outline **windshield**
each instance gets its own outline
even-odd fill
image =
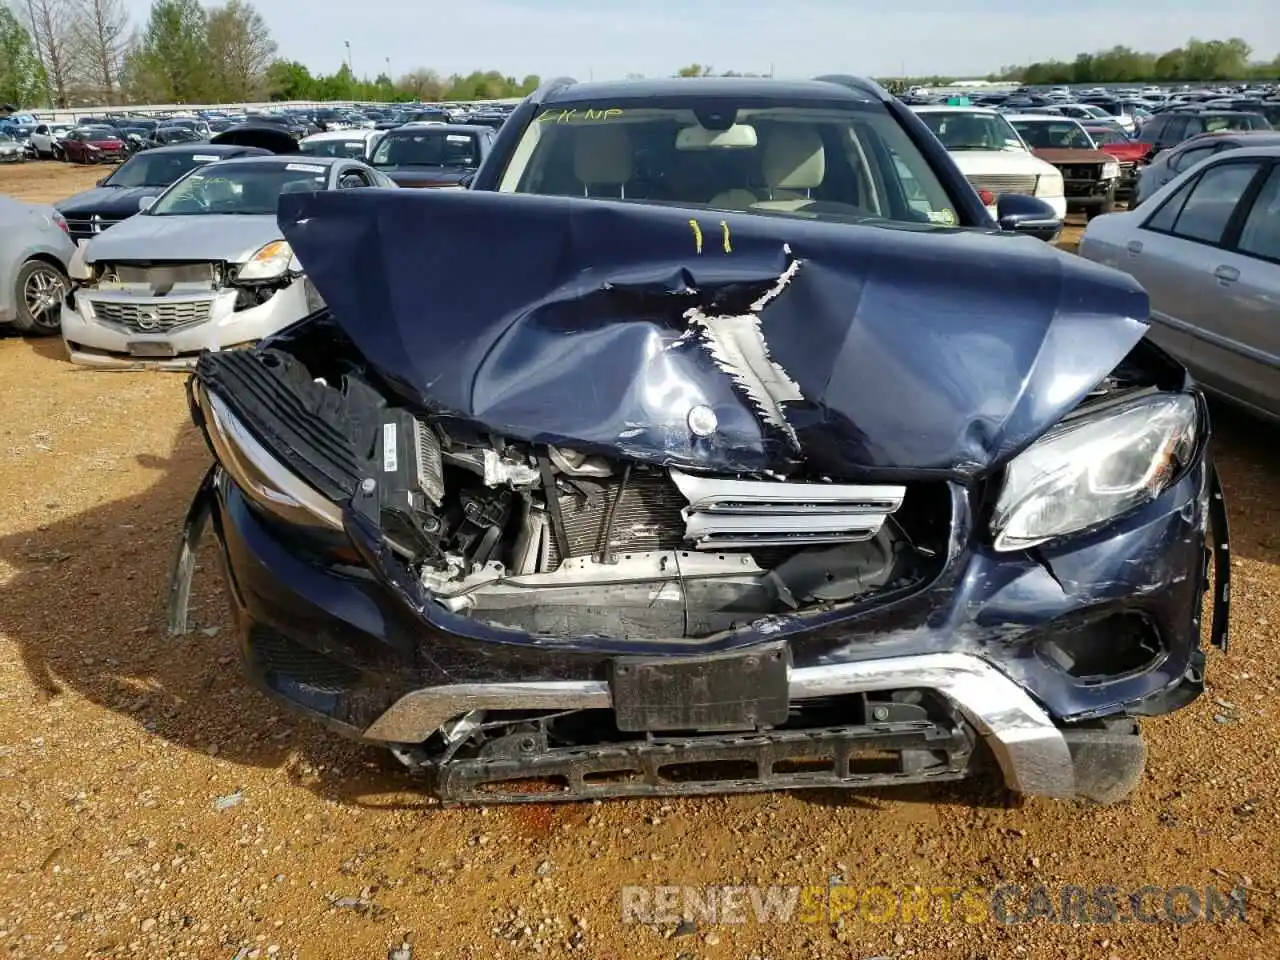
[[[220,159],[216,154],[184,153],[166,153],[144,152],[132,157],[107,178],[104,185],[124,188],[147,187],[166,187],[193,168]]]
[[[636,107],[611,103],[577,103],[546,108],[524,133],[498,188],[503,192],[598,197],[847,221],[885,219],[908,222],[954,224],[958,221],[953,203],[925,158],[882,104],[870,102],[833,106],[827,102],[778,106],[755,99],[742,104],[727,98],[679,99],[664,107],[649,99]]]
[[[1133,142],[1129,136],[1119,128],[1113,129],[1097,127],[1088,127],[1087,131],[1097,145]]]
[[[94,140],[113,139],[117,138],[118,134],[115,128],[104,126],[90,126],[79,128],[79,132],[83,134],[86,139]]]
[[[152,135],[154,140],[163,143],[177,143],[197,141],[204,139],[196,130],[185,127],[160,127]]]
[[[299,144],[300,152],[305,155],[333,157],[362,159],[366,151],[366,143],[360,140],[326,139],[327,140],[304,141]]]
[[[1024,141],[1033,148],[1048,148],[1093,150],[1095,145],[1082,126],[1073,121],[1050,122],[1023,120],[1014,120],[1013,125]]]
[[[248,163],[229,161],[197,169],[171,187],[146,213],[154,216],[177,215],[232,214],[249,215],[274,215],[281,191],[324,190],[328,177],[328,167],[320,164],[304,163]]]
[[[1009,149],[1024,150],[1024,146],[1015,130],[1003,116],[977,112],[939,111],[919,113],[921,118],[948,150],[959,151],[981,150],[986,151],[997,151]]]
[[[414,166],[477,169],[480,161],[480,149],[476,135],[468,133],[450,133],[444,127],[393,131],[381,140],[370,161],[374,167]]]

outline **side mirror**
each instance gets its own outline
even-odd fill
[[[1000,228],[1005,231],[1028,234],[1046,242],[1054,242],[1062,230],[1063,223],[1051,206],[1039,198],[1020,194],[1002,194],[997,199],[997,221]]]
[[[95,185],[99,187],[106,185],[108,177],[104,177],[97,180]]]
[[[144,212],[150,209],[156,201],[156,197],[144,197],[139,200],[139,211]]]
[[[470,173],[465,175],[459,180],[458,185],[464,189],[470,189],[470,188],[476,177],[476,173]]]

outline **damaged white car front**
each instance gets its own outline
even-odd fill
[[[63,307],[61,330],[72,362],[95,367],[189,369],[203,350],[217,351],[255,342],[301,318],[321,305],[296,256],[279,232],[274,209],[281,190],[324,189],[329,179],[329,165],[289,162],[285,158],[259,157],[210,164],[178,182],[140,214],[80,246],[69,267],[74,286]]]

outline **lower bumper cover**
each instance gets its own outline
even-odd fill
[[[1076,795],[1071,752],[1064,737],[1047,713],[1011,680],[980,657],[963,653],[938,653],[792,669],[789,680],[790,699],[795,701],[857,693],[905,689],[930,689],[947,698],[986,741],[1009,787],[1021,793],[1066,798]],[[607,709],[612,707],[610,688],[604,680],[448,685],[417,690],[402,697],[364,733],[370,739],[403,743],[422,743],[447,721],[470,710],[550,710]]]

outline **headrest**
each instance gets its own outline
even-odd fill
[[[585,185],[617,185],[626,183],[632,176],[632,157],[630,137],[621,125],[600,121],[600,125],[582,126],[575,131],[574,169],[576,178]]]
[[[771,134],[767,142],[762,160],[763,174],[766,182],[770,188],[805,190],[820,186],[825,176],[825,153],[821,138],[817,131],[811,127],[789,125]]]

